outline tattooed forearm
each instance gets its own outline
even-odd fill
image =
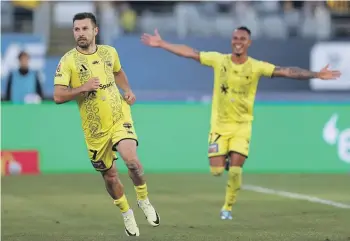
[[[312,78],[317,78],[317,72],[314,72],[296,67],[276,67],[274,71],[272,76],[275,77],[286,77],[295,79],[299,79],[304,80]]]
[[[75,88],[71,88],[67,86],[57,85],[55,85],[54,90],[54,101],[58,104],[60,104],[73,100],[79,95],[85,92],[84,87],[82,86]]]

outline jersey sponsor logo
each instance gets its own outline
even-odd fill
[[[335,145],[337,148],[337,153],[340,160],[342,161],[350,164],[350,128],[344,129],[346,130],[341,130],[337,127],[337,123],[339,118],[338,114],[333,114],[326,124],[325,125],[323,129],[323,138],[326,143],[330,145]]]
[[[38,174],[40,173],[39,164],[39,154],[38,152],[34,150],[22,151],[10,151],[2,150],[1,153],[2,175],[33,175]]]
[[[93,61],[92,64],[95,65],[101,63],[98,61]]]
[[[248,93],[249,92],[235,89],[231,89],[231,93],[237,95],[242,96],[246,96]]]
[[[114,84],[114,82],[111,82],[107,84],[100,84],[99,87],[100,89],[104,90],[108,88],[113,86]]]
[[[60,72],[61,70],[61,61],[57,67],[56,72]]]

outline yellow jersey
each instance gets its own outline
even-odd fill
[[[105,45],[98,45],[95,53],[91,54],[82,54],[75,48],[66,53],[61,59],[56,71],[54,80],[54,84],[68,86],[72,88],[76,88],[84,84],[91,78],[98,77],[100,81],[99,90],[81,94],[76,99],[79,107],[84,133],[86,138],[91,138],[96,139],[106,135],[113,125],[119,122],[123,119],[122,102],[122,97],[115,82],[114,73],[121,71],[121,66],[118,54],[115,48]]]
[[[211,127],[212,131],[224,132],[232,130],[233,123],[248,122],[253,120],[253,109],[258,83],[261,76],[271,77],[274,70],[275,66],[269,63],[261,61],[248,57],[248,60],[242,64],[234,64],[231,59],[231,54],[223,54],[216,52],[200,52],[200,60],[201,64],[212,67],[214,71],[214,84],[211,117]]]

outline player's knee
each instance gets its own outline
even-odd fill
[[[224,167],[217,167],[211,166],[210,169],[212,175],[215,176],[220,176],[224,171]]]
[[[128,160],[125,160],[126,165],[129,171],[133,173],[138,176],[142,176],[143,174],[143,169],[141,164],[137,158],[132,158]]]
[[[119,180],[116,172],[111,172],[110,170],[108,171],[103,174],[103,179],[104,177],[105,182],[110,183],[120,183],[120,181]]]

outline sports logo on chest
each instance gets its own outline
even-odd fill
[[[79,66],[79,77],[80,81],[86,82],[87,80],[90,76],[90,72],[88,68],[88,65],[86,64],[81,63]]]
[[[78,75],[79,80],[81,84],[83,84],[90,78],[91,74],[90,70],[89,69],[89,63],[86,57],[78,53],[77,52],[74,56],[76,71],[76,72]]]

